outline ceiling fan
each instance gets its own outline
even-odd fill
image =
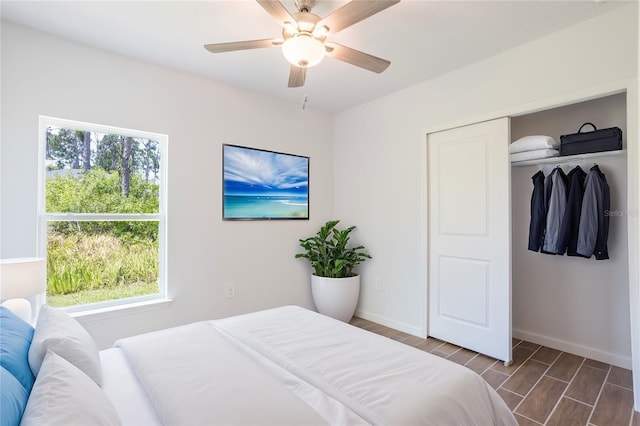
[[[320,17],[310,12],[317,0],[295,0],[295,5],[299,12],[292,15],[279,0],[256,0],[283,28],[281,38],[277,38],[224,43],[208,44],[203,47],[213,53],[281,46],[284,56],[291,64],[288,87],[300,87],[304,85],[307,68],[318,64],[325,55],[377,73],[382,72],[390,65],[390,61],[332,42],[327,42],[327,37],[336,33],[369,17],[399,2],[401,0],[353,0],[324,18]]]

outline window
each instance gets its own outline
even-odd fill
[[[167,136],[144,132],[40,116],[40,144],[39,251],[47,260],[47,304],[72,310],[84,310],[165,297],[164,271],[166,214],[166,154]]]

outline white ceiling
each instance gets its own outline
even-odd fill
[[[459,1],[405,0],[332,36],[329,40],[390,60],[392,65],[379,75],[328,57],[308,71],[305,87],[292,89],[287,87],[289,67],[278,47],[272,48],[212,54],[203,49],[203,44],[280,37],[281,29],[274,19],[257,3],[251,0],[213,1],[22,1],[2,0],[0,4],[3,19],[128,56],[209,77],[222,82],[296,102],[308,96],[307,106],[330,112],[340,111],[426,80],[607,12],[626,3],[622,1],[543,1]],[[318,1],[312,12],[324,18],[347,1]],[[294,14],[295,8],[292,0],[285,0],[284,5]]]

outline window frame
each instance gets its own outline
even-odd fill
[[[115,299],[88,304],[68,306],[64,308],[67,312],[86,312],[113,307],[125,307],[129,305],[137,306],[142,302],[156,301],[166,299],[167,291],[166,273],[167,233],[167,163],[168,135],[85,122],[40,115],[39,119],[38,140],[38,206],[37,245],[36,250],[39,256],[47,258],[47,221],[137,221],[158,221],[158,293],[154,294],[120,299]],[[46,213],[46,129],[50,126],[64,127],[76,130],[96,132],[106,134],[112,133],[137,138],[151,139],[158,141],[160,154],[159,200],[158,213],[134,213],[130,214],[112,213]],[[42,300],[46,300],[46,294]]]

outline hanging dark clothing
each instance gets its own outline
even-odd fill
[[[583,198],[585,179],[587,175],[580,166],[576,166],[567,174],[568,188],[567,204],[561,226],[557,254],[561,255],[565,253],[569,256],[580,256],[584,257],[577,252],[578,236]]]
[[[556,254],[558,251],[558,244],[560,240],[560,232],[562,222],[566,208],[567,198],[567,177],[561,168],[557,167],[546,177],[551,180],[551,188],[547,211],[545,237],[544,236],[543,253]]]
[[[544,235],[546,224],[545,193],[544,189],[545,177],[542,171],[539,171],[532,176],[533,186],[533,190],[531,198],[531,209],[529,235],[528,249],[537,252],[542,248],[544,240]]]
[[[600,260],[609,259],[607,244],[609,225],[610,197],[609,188],[604,175],[596,164],[590,170],[585,180],[585,185],[579,229],[577,251],[581,255],[588,257],[595,255],[596,260]]]

